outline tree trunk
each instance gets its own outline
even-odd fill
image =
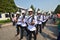
[[[11,13],[9,11],[9,15],[11,22],[12,20]]]

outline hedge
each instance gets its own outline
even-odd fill
[[[0,20],[0,24],[8,23],[11,22],[10,19],[6,19],[8,20]]]

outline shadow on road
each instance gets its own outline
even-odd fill
[[[53,38],[47,34],[43,32],[40,34],[46,39],[44,40],[49,40],[47,39],[51,40],[55,40],[57,39]]]
[[[55,26],[48,26],[50,27],[46,26],[48,30],[49,30],[54,33],[52,34],[55,36],[59,35],[58,34],[58,28]]]

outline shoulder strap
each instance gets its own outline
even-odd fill
[[[33,14],[31,21],[32,22],[34,18],[34,16]]]
[[[44,14],[43,16],[43,21],[44,19]]]
[[[41,15],[37,17],[37,19],[38,21],[41,17]]]
[[[28,21],[31,17],[30,17],[26,20]]]

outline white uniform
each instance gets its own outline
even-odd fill
[[[47,14],[46,19],[46,20],[50,18],[49,17]]]
[[[37,17],[36,15],[35,18],[35,25],[38,24]]]
[[[28,26],[26,24],[27,16],[25,16],[24,20],[23,18],[23,23],[22,21],[23,15],[19,17],[20,19],[20,23],[22,27]]]
[[[39,19],[38,24],[42,24],[42,14]]]
[[[33,31],[37,30],[36,29],[35,24],[33,25],[30,24],[31,22],[32,17],[30,15],[27,20],[28,26],[28,30]],[[35,19],[35,15],[33,21],[37,21]]]
[[[19,17],[16,24],[19,25],[21,24],[21,18]]]
[[[36,19],[36,24],[42,24],[42,20],[43,20],[41,15],[38,22],[38,19],[37,21],[38,16],[37,14]]]
[[[46,20],[46,16],[42,15],[42,22],[45,22]]]
[[[34,40],[36,40],[36,32],[35,34],[36,29],[35,24],[37,23],[34,23],[36,20],[34,15],[34,18],[30,16],[29,16],[27,20],[28,28],[27,26],[28,30],[28,34],[27,35],[29,34],[29,36],[28,40],[31,40],[32,36],[33,33],[34,36]],[[32,14],[29,13],[31,16],[33,14],[33,10],[31,9],[33,8],[27,9],[29,10],[27,11],[32,13]],[[32,20],[32,18],[33,18],[33,19]],[[31,11],[32,11],[32,12],[31,12]]]

